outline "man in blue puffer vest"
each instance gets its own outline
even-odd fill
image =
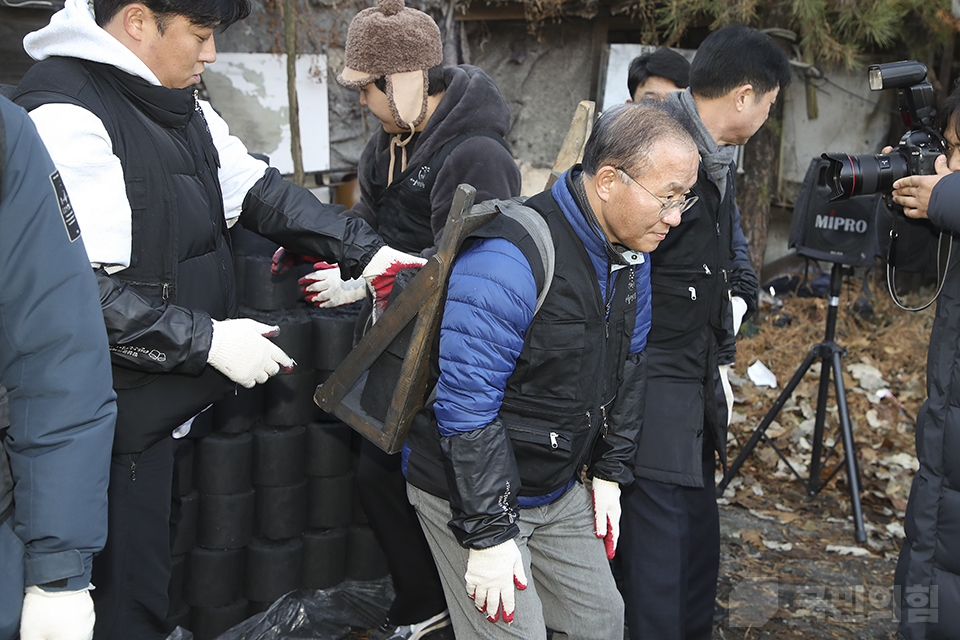
[[[548,224],[556,253],[555,273],[539,312],[534,308],[545,278],[539,251],[521,224],[501,215],[469,238],[451,273],[435,358],[436,398],[414,420],[404,453],[408,493],[437,561],[457,639],[485,637],[544,638],[547,628],[578,638],[623,638],[623,604],[609,568],[619,531],[619,486],[633,480],[629,469],[644,403],[646,334],[650,325],[649,251],[654,250],[694,200],[686,194],[696,179],[698,156],[690,135],[660,109],[630,104],[603,114],[585,147],[583,164],[572,167],[552,188],[526,201]],[[592,497],[581,482],[584,466],[592,488]]]

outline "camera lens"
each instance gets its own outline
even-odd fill
[[[826,153],[821,156],[829,162],[821,171],[819,183],[830,188],[829,200],[833,201],[852,197],[863,194],[870,194],[890,190],[897,179],[909,174],[907,159],[895,151],[889,154],[868,154],[853,156],[841,153],[833,154]]]

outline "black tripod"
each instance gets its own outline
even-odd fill
[[[841,433],[855,526],[855,539],[859,542],[866,542],[860,499],[861,484],[842,375],[841,359],[846,351],[834,342],[834,338],[842,279],[842,266],[835,262],[831,271],[829,304],[824,341],[813,346],[805,359],[755,431],[735,461],[731,465],[717,489],[719,497],[762,437],[772,445],[780,457],[801,483],[805,485],[809,496],[815,496],[829,483],[841,468],[842,464],[837,465],[826,480],[820,482],[821,469],[836,447],[836,442],[824,459],[823,454],[823,435],[831,373],[833,372]],[[787,401],[816,358],[822,360],[812,448],[809,480],[804,480],[779,449],[764,433]]]

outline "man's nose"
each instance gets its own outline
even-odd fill
[[[666,212],[660,219],[671,227],[675,227],[679,225],[682,217],[682,213],[679,208],[672,208]]]
[[[212,35],[204,45],[201,51],[200,61],[208,64],[216,61],[216,48],[214,38]]]

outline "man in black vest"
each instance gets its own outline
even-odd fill
[[[249,0],[149,0],[133,3],[123,0],[68,0],[47,26],[25,37],[25,50],[38,61],[19,84],[16,101],[28,109],[68,189],[100,287],[100,299],[111,350],[118,411],[109,494],[109,535],[106,547],[94,564],[94,599],[98,611],[96,637],[147,640],[165,637],[170,568],[169,531],[173,459],[171,433],[184,434],[197,414],[240,384],[250,388],[295,363],[266,337],[278,329],[236,316],[238,308],[228,228],[236,222],[292,249],[338,262],[346,277],[362,276],[373,292],[388,293],[391,269],[423,262],[389,248],[364,221],[338,217],[339,209],[321,204],[310,192],[283,180],[278,172],[250,156],[209,104],[198,99],[195,87],[206,64],[215,61],[214,31],[248,15]]]
[[[547,283],[546,269],[534,238],[504,213],[476,232],[452,268],[434,361],[435,399],[414,417],[405,453],[409,496],[436,558],[458,640],[477,638],[544,638],[547,628],[571,638],[622,640],[623,605],[607,561],[615,555],[620,520],[620,487],[633,481],[630,465],[644,404],[646,334],[650,325],[649,257],[696,199],[687,193],[697,178],[697,150],[687,131],[659,108],[628,104],[609,110],[598,120],[585,147],[582,165],[574,165],[550,188],[524,203],[548,225],[555,255],[554,273],[538,311],[536,299]],[[582,468],[586,467],[592,491],[583,486]]]
[[[353,18],[347,35],[345,67],[337,79],[344,86],[360,88],[360,101],[382,124],[370,138],[361,156],[358,170],[361,198],[345,215],[366,220],[391,247],[427,258],[435,253],[458,184],[467,183],[477,189],[476,202],[520,195],[521,175],[503,138],[510,129],[510,112],[496,85],[481,69],[469,65],[442,66],[442,43],[439,28],[428,14],[404,6],[403,0],[382,0],[378,7],[365,9]],[[449,625],[446,603],[427,543],[406,497],[400,455],[386,455],[375,445],[365,440],[361,444],[357,473],[358,496],[388,562],[396,595],[384,625],[371,633],[371,640],[390,638],[414,640],[434,629]],[[336,268],[321,268],[301,280],[307,300],[324,308],[357,301],[365,295],[362,283],[342,281]],[[358,320],[358,336],[369,325],[367,308]]]
[[[719,516],[714,487],[715,451],[725,460],[726,435],[732,399],[725,371],[734,360],[736,334],[745,311],[756,306],[757,278],[750,265],[735,198],[736,145],[742,145],[763,125],[780,90],[791,81],[787,56],[766,34],[743,25],[729,25],[706,37],[691,64],[689,90],[672,93],[659,105],[677,117],[692,134],[700,153],[699,175],[693,191],[700,199],[652,256],[653,321],[648,342],[648,396],[658,401],[647,403],[633,465],[636,481],[625,491],[622,562],[628,627],[632,639],[707,640],[711,637],[719,563]]]

